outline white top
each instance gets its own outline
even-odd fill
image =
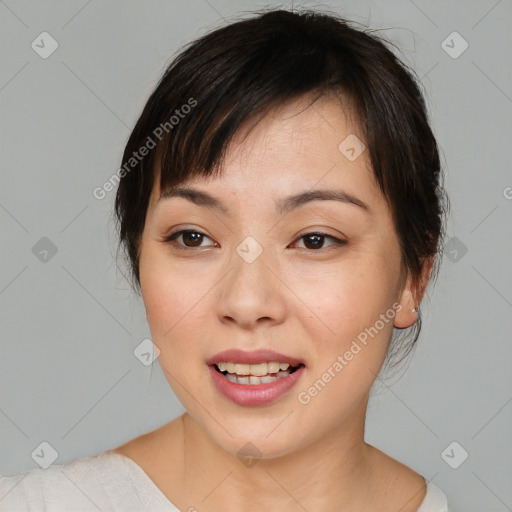
[[[77,458],[61,464],[54,464],[45,469],[39,468],[31,469],[13,476],[0,476],[0,511],[4,512],[95,512],[102,511],[139,512],[143,511],[160,512],[180,512],[178,508],[170,502],[139,465],[130,458],[110,450],[106,450],[96,455]],[[448,512],[446,496],[436,486],[428,481],[426,496],[417,512]]]

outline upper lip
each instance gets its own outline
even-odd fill
[[[229,349],[216,354],[206,361],[209,366],[221,362],[231,362],[241,364],[257,364],[267,362],[289,363],[292,367],[301,364],[305,364],[302,360],[267,349],[261,349],[249,352],[239,349]]]

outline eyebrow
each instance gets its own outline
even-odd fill
[[[370,208],[366,203],[354,196],[344,191],[331,189],[317,189],[303,192],[289,196],[280,200],[276,204],[276,213],[281,214],[287,213],[313,201],[322,200],[338,201],[347,204],[355,205],[370,214]],[[198,206],[205,207],[217,210],[230,217],[230,211],[220,200],[205,192],[189,187],[182,187],[176,187],[162,193],[159,200],[180,197],[186,199]]]

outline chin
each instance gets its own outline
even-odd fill
[[[242,464],[245,460],[258,459],[274,459],[289,455],[308,446],[316,440],[302,429],[297,429],[296,424],[292,419],[293,413],[287,418],[286,414],[279,413],[277,417],[269,416],[253,419],[249,417],[231,418],[224,416],[220,425],[208,415],[196,419],[207,436],[218,446],[228,453],[241,459]],[[300,433],[301,437],[295,437]],[[245,411],[241,411],[242,416]]]
[[[239,458],[243,464],[249,461],[249,465],[252,460],[270,460],[289,455],[301,449],[301,444],[298,440],[290,439],[289,436],[277,436],[274,438],[266,437],[267,433],[249,435],[242,430],[245,434],[232,439],[229,435],[213,439],[220,447],[230,454]]]

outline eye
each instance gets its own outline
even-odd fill
[[[166,237],[165,241],[170,242],[182,249],[188,249],[196,247],[205,247],[200,245],[204,239],[209,237],[203,233],[195,230],[180,230]],[[317,252],[322,249],[325,249],[324,244],[324,239],[329,239],[333,241],[332,246],[341,246],[346,245],[346,241],[337,238],[322,232],[311,232],[300,236],[297,240],[305,239],[306,250],[315,251]],[[180,237],[183,243],[175,243]],[[218,242],[213,245],[218,247]]]
[[[194,230],[180,230],[166,237],[165,242],[173,242],[173,245],[178,245],[178,247],[184,249],[197,247],[201,247],[201,243],[205,238],[209,238],[204,233]],[[181,237],[185,245],[181,244],[176,244],[174,241]]]
[[[330,239],[334,242],[331,246],[339,246],[346,245],[346,241],[337,238],[328,234],[320,232],[311,232],[300,236],[297,240],[305,240],[306,249],[309,250],[318,252],[319,250],[324,249],[324,239]]]

